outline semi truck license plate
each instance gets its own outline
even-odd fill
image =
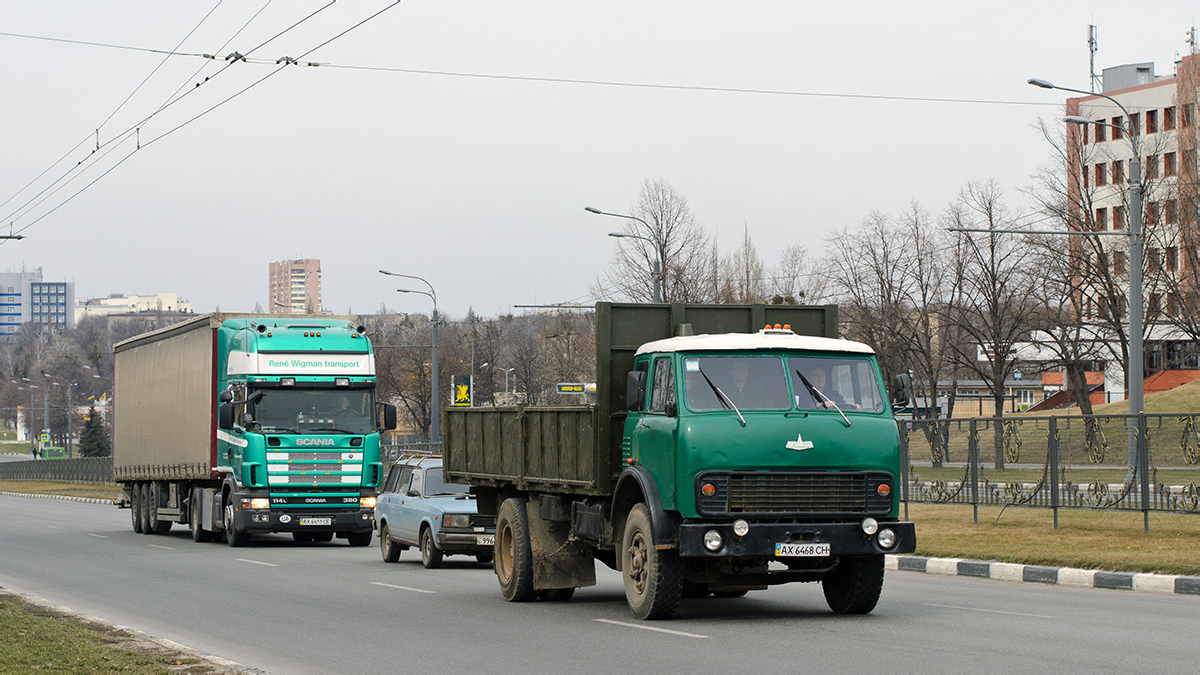
[[[332,518],[328,517],[302,517],[298,519],[301,526],[327,526],[332,524]]]
[[[494,546],[494,535],[480,535],[476,537],[477,541],[477,545],[486,546]]]
[[[776,543],[775,548],[775,557],[825,557],[830,555],[830,543],[805,543],[801,544],[787,543]]]

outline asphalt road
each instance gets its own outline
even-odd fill
[[[474,672],[626,672],[993,671],[1193,672],[1198,658],[1194,627],[1200,625],[1200,598],[1045,586],[889,571],[880,605],[871,616],[841,617],[829,614],[818,584],[781,586],[737,599],[684,600],[673,621],[638,622],[627,611],[619,575],[600,565],[598,586],[579,590],[569,603],[504,603],[490,569],[464,557],[448,557],[440,570],[425,570],[411,549],[395,564],[383,564],[377,548],[349,548],[344,542],[298,545],[283,536],[257,538],[251,547],[234,549],[221,543],[195,544],[179,525],[167,535],[139,535],[130,530],[128,511],[109,506],[0,496],[0,586],[43,597],[57,604],[272,673],[411,672],[420,669]]]

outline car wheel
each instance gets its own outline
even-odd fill
[[[420,537],[420,550],[423,564],[425,568],[434,569],[440,567],[443,557],[443,552],[434,545],[431,528],[426,527],[422,529]]]
[[[387,563],[394,563],[398,561],[401,555],[401,548],[391,539],[390,530],[387,524],[383,523],[380,527],[380,548],[383,560]]]

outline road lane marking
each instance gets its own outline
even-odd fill
[[[281,565],[271,563],[258,561],[247,559],[236,559],[237,561],[260,565],[265,566],[269,566],[276,567]]]
[[[53,529],[60,530],[64,528],[57,526],[47,525],[46,527],[49,529]]]
[[[371,584],[395,589],[408,591],[427,594],[435,594],[436,591],[403,586],[379,582],[371,582]]]
[[[90,536],[98,538],[108,538],[107,536],[96,534],[89,533],[88,536]]]
[[[662,628],[647,625],[603,619],[594,619],[595,621],[608,624],[621,626],[656,632],[664,633],[684,637],[703,639],[707,638],[710,636]]]
[[[943,608],[947,608],[998,614],[1016,616],[1050,619],[1054,619],[1056,617],[1036,614],[1010,612],[1006,611],[978,608],[948,605],[935,604],[927,603],[926,606]]]
[[[159,545],[150,544],[147,546],[159,549],[168,550],[176,550],[176,548],[172,547],[163,546]]]

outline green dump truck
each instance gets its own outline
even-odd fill
[[[628,602],[635,617],[650,619],[671,617],[681,597],[737,596],[778,583],[820,581],[829,607],[837,613],[868,613],[875,607],[882,589],[885,554],[915,550],[915,526],[898,520],[899,435],[874,353],[864,344],[836,339],[837,307],[599,303],[596,308],[597,404],[590,407],[448,408],[443,450],[446,479],[471,484],[481,514],[496,514],[494,566],[504,598],[514,601],[569,599],[576,588],[595,584],[595,559],[622,573]]]
[[[148,534],[166,533],[174,523],[187,523],[196,542],[221,536],[232,546],[244,546],[255,533],[290,532],[296,541],[330,541],[336,536],[363,547],[372,540],[372,516],[383,467],[380,458],[380,430],[395,428],[396,407],[375,402],[374,355],[364,330],[352,317],[283,315],[208,314],[115,344],[113,479],[123,487],[117,506],[131,508],[133,531]]]

